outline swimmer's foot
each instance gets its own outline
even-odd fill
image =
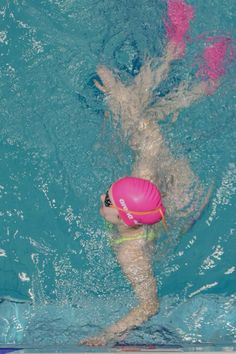
[[[102,84],[101,84],[96,80],[94,80],[94,83],[97,88],[102,92],[108,95],[110,95],[117,85],[117,80],[114,76],[113,72],[104,66],[99,66],[97,70],[97,72],[102,82]]]
[[[103,85],[98,82],[97,80],[93,80],[94,84],[98,89],[99,90],[105,94],[109,94],[109,90]]]

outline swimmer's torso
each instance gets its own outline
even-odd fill
[[[177,219],[177,220],[184,217],[188,218],[198,210],[204,198],[205,192],[197,176],[192,171],[187,160],[174,157],[171,153],[163,139],[160,131],[155,123],[149,123],[138,137],[137,134],[138,141],[136,144],[138,151],[132,174],[134,176],[149,179],[158,186],[161,192],[164,205],[166,209],[167,217]],[[155,129],[151,126],[155,124]]]

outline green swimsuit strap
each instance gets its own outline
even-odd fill
[[[111,244],[113,245],[117,245],[122,243],[126,241],[130,241],[140,239],[145,239],[150,241],[155,239],[158,236],[156,231],[154,230],[149,230],[151,231],[147,232],[146,231],[142,234],[136,236],[132,236],[126,235],[128,236],[122,236],[116,239],[111,240]],[[114,228],[113,224],[109,223],[106,220],[105,223],[105,227],[106,231],[111,232],[115,229]]]
[[[147,234],[146,232],[142,234],[135,236],[123,236],[116,239],[112,240],[112,244],[120,244],[126,241],[129,241],[141,239],[150,240],[148,241],[154,240],[157,236],[155,232],[153,231],[152,231]]]

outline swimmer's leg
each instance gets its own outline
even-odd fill
[[[115,73],[104,66],[100,66],[97,68],[97,72],[102,82],[102,84],[96,80],[94,80],[94,83],[97,88],[106,95],[106,101],[109,108],[112,113],[114,127],[117,127],[117,123],[120,121],[125,134],[128,133],[127,132],[133,124],[133,118],[137,117],[137,114],[133,114],[134,112],[137,113],[137,105],[134,101],[135,95],[129,87],[123,84]]]
[[[158,120],[162,120],[166,118],[169,114],[175,114],[174,119],[172,120],[176,120],[178,112],[182,109],[190,106],[190,105],[209,93],[213,85],[216,85],[216,82],[212,83],[209,79],[208,81],[201,81],[200,83],[196,84],[189,89],[189,85],[185,82],[181,83],[177,89],[172,91],[164,97],[159,100],[156,104],[151,107],[146,109],[145,112],[149,119]]]
[[[94,81],[95,86],[101,91],[106,94],[107,98],[107,102],[111,109],[114,114],[117,114],[118,106],[120,106],[120,110],[125,109],[128,107],[132,106],[133,100],[132,98],[136,97],[132,86],[128,86],[122,83],[120,79],[110,70],[104,66],[98,66],[97,72],[99,76],[102,81],[101,85],[96,79]]]
[[[145,113],[144,110],[148,105],[152,97],[152,92],[153,88],[159,85],[161,81],[167,77],[170,67],[171,62],[178,57],[177,49],[170,44],[167,44],[164,55],[160,60],[161,63],[157,69],[153,69],[152,66],[153,59],[147,59],[144,65],[132,84],[128,86],[123,84],[113,72],[104,66],[99,66],[97,72],[102,81],[102,84],[95,80],[94,81],[95,86],[101,91],[107,95],[107,102],[109,107],[113,114],[113,121],[115,125],[120,119],[123,132],[125,136],[128,135],[133,134]]]
[[[139,74],[135,78],[133,86],[133,93],[137,95],[139,98],[141,106],[144,108],[147,106],[152,97],[152,93],[154,88],[159,86],[161,82],[167,78],[170,68],[171,62],[178,58],[178,50],[170,43],[168,43],[165,49],[164,54],[161,58],[157,59],[160,64],[156,67],[158,68],[153,68],[155,63],[155,59],[146,59],[144,64],[140,70]]]
[[[175,60],[179,59],[179,48],[175,46],[170,42],[168,42],[166,47],[165,50],[164,56],[163,56],[161,64],[154,72],[154,83],[155,87],[158,87],[162,81],[164,81],[167,77],[169,73],[171,63]]]

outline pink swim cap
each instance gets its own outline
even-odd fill
[[[132,177],[123,177],[112,184],[111,190],[114,202],[116,207],[122,209],[118,211],[122,220],[129,226],[133,226],[143,224],[154,224],[160,221],[163,217],[165,213],[165,207],[163,206],[160,192],[156,185],[148,180],[142,178]],[[147,212],[144,214],[138,214],[138,212]]]

